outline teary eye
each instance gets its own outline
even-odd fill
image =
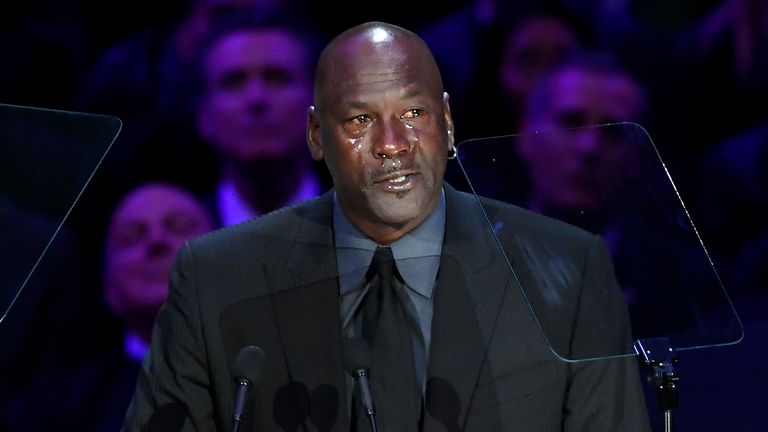
[[[367,114],[358,114],[350,117],[344,122],[344,128],[346,132],[352,135],[358,135],[363,133],[369,126],[373,121],[372,117]]]
[[[369,116],[365,114],[360,114],[351,119],[356,123],[362,125],[369,123],[371,120],[370,116]]]
[[[403,119],[413,119],[421,116],[424,110],[419,108],[410,108],[400,117]]]

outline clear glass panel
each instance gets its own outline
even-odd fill
[[[0,254],[0,318],[1,322],[53,242],[69,214],[121,129],[120,119],[108,116],[0,104],[0,231]]]
[[[458,144],[459,164],[469,189],[477,195],[497,199],[577,226],[601,236],[610,255],[620,290],[630,312],[632,339],[637,340],[668,338],[673,349],[684,350],[738,342],[743,335],[742,326],[714,266],[671,177],[646,130],[636,123],[618,123],[579,128],[469,140]],[[606,286],[580,288],[594,296],[586,299],[581,293],[563,292],[564,283],[558,279],[572,274],[567,267],[577,262],[560,262],[561,251],[546,252],[547,245],[522,246],[514,230],[527,231],[528,227],[511,225],[499,219],[489,201],[477,200],[487,218],[488,231],[498,240],[496,254],[505,260],[552,351],[567,361],[636,355],[633,345],[600,344],[575,351],[573,344],[578,334],[563,334],[562,316],[574,313],[579,334],[614,338],[616,310],[622,304],[609,298],[617,293],[608,280],[591,279]],[[520,274],[524,267],[534,267],[539,274]],[[570,243],[563,238],[561,248],[569,248]],[[593,259],[592,254],[578,259]],[[607,298],[593,298],[599,293]]]

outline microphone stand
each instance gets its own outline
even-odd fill
[[[359,389],[361,400],[365,413],[369,420],[371,432],[377,432],[377,427],[375,419],[375,412],[376,412],[371,391],[370,385],[368,381],[368,370],[361,368],[353,371],[353,376],[359,384]]]
[[[678,361],[676,354],[668,338],[662,337],[660,338],[640,339],[635,342],[635,351],[642,356],[644,365],[649,375],[648,380],[656,387],[658,403],[664,414],[664,432],[673,432],[673,410],[678,407],[678,390],[677,383],[679,379],[674,368]]]
[[[249,380],[242,377],[238,379],[238,384],[237,391],[235,399],[235,407],[233,417],[232,432],[238,432],[240,424],[242,420],[243,415],[243,410],[246,397],[250,384]]]

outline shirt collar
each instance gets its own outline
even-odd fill
[[[439,265],[445,226],[445,197],[442,191],[438,206],[419,226],[390,245],[399,272],[408,287],[425,297],[431,298]],[[333,223],[340,281],[340,296],[363,287],[364,277],[378,244],[360,232],[342,212],[334,191],[333,200]]]

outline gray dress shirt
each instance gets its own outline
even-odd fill
[[[390,245],[398,270],[406,285],[399,287],[401,300],[406,299],[405,304],[413,330],[413,342],[416,377],[424,393],[425,388],[433,311],[433,293],[440,261],[445,225],[445,198],[443,193],[438,205],[421,225]],[[340,308],[343,337],[350,337],[359,335],[361,331],[361,320],[356,318],[360,304],[370,288],[364,278],[378,244],[361,233],[343,214],[334,195],[333,223],[340,288]]]

